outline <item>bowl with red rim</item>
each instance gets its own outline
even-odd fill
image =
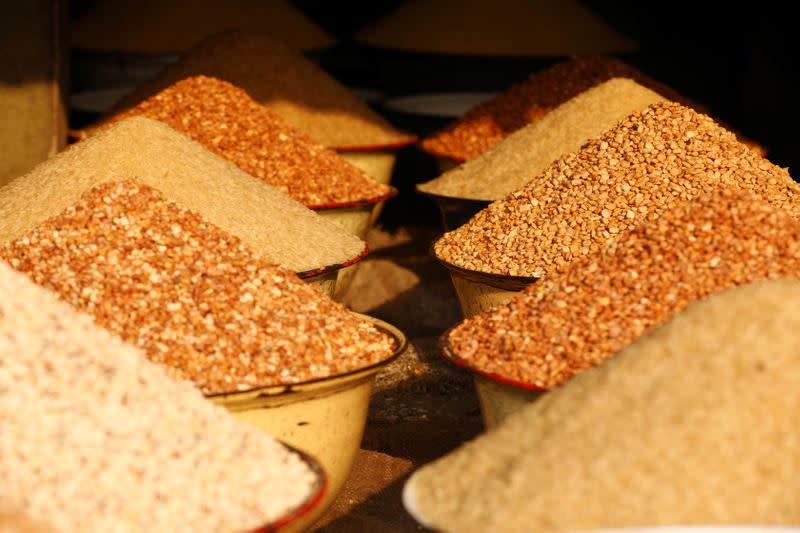
[[[546,388],[523,382],[479,368],[471,362],[457,354],[451,345],[449,337],[454,328],[450,328],[439,338],[439,346],[442,354],[448,361],[468,371],[472,374],[478,397],[485,428],[488,430],[502,423],[506,418],[526,405],[530,404],[547,392]]]
[[[350,164],[362,170],[379,183],[389,185],[397,156],[397,150],[417,142],[418,138],[414,136],[409,136],[395,143],[372,145],[340,147],[332,147],[336,152]]]
[[[305,282],[313,286],[325,294],[333,298],[337,292],[338,280],[341,272],[358,263],[364,259],[369,253],[369,247],[365,244],[361,253],[357,256],[344,262],[298,273],[296,275]]]
[[[298,506],[269,524],[254,529],[249,533],[293,533],[302,531],[303,524],[307,517],[313,514],[316,508],[320,506],[324,499],[328,485],[327,476],[318,461],[305,452],[281,441],[281,444],[300,457],[300,458],[314,474],[315,480],[307,498]]]

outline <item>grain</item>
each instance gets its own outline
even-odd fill
[[[115,105],[111,112],[112,116],[135,106],[187,77],[203,75],[226,81],[246,91],[250,97],[270,111],[280,116],[292,126],[326,147],[347,150],[363,150],[407,145],[415,141],[415,137],[397,130],[352,94],[346,87],[299,53],[259,32],[253,31],[231,31],[210,37],[184,54],[175,62],[138,87]]]
[[[94,326],[89,318],[78,313],[6,266],[0,263],[0,417],[0,490],[4,507],[24,516],[29,527],[39,522],[47,523],[48,530],[125,532],[152,531],[242,531],[270,523],[307,500],[315,488],[315,475],[305,463],[268,434],[233,419],[223,408],[212,405],[192,385],[171,379],[163,370],[145,360],[141,352]]]
[[[620,52],[632,49],[636,44],[616,32],[581,3],[573,0],[554,2],[543,0],[496,0],[489,4],[482,0],[406,0],[385,16],[362,30],[356,38],[361,42],[380,47],[431,53],[486,56],[561,57],[579,54]]]
[[[197,213],[214,225],[241,239],[260,254],[293,271],[304,272],[345,262],[359,256],[365,248],[365,243],[334,225],[262,181],[245,173],[164,124],[140,116],[122,121],[44,162],[0,190],[0,243],[17,238],[27,231],[70,206],[88,189],[97,184],[111,180],[134,179],[159,190],[167,197]]]
[[[332,37],[285,0],[228,0],[223,3],[213,0],[194,0],[189,4],[176,0],[139,0],[135,3],[128,0],[104,0],[92,4],[71,24],[70,41],[72,47],[86,51],[154,55],[173,54],[188,50],[210,35],[236,28],[249,28],[268,32],[274,37],[298,49],[317,49],[335,44]]]
[[[392,355],[394,339],[351,313],[287,271],[254,254],[240,239],[223,231],[148,186],[129,181],[103,183],[85,193],[76,204],[0,248],[0,257],[41,285],[57,293],[62,300],[93,316],[97,324],[145,351],[150,360],[174,368],[178,377],[195,382],[205,393],[220,393],[324,378],[376,364]]]
[[[443,196],[482,200],[499,200],[545,171],[552,162],[569,153],[580,149],[586,142],[612,128],[631,114],[663,99],[661,96],[629,79],[615,78],[583,92],[559,106],[540,120],[522,128],[473,159],[433,180],[418,186],[419,191]]]
[[[107,125],[132,116],[142,116],[162,122],[193,139],[210,151],[228,160],[245,172],[259,178],[312,209],[361,202],[374,203],[390,194],[391,189],[386,185],[376,183],[364,172],[348,163],[334,152],[318,144],[305,135],[295,130],[279,116],[265,109],[249,97],[244,90],[224,81],[205,76],[195,76],[180,81],[112,119]]]
[[[716,124],[708,117],[673,102],[664,102],[635,113],[582,148],[557,160],[525,186],[475,215],[468,223],[440,239],[435,246],[437,257],[466,269],[503,274],[539,277],[550,274],[577,258],[598,250],[607,242],[632,229],[642,222],[655,219],[667,209],[702,194],[727,186],[748,190],[778,207],[799,215],[800,188],[784,170],[774,165],[737,141],[734,135]]]
[[[650,78],[633,67],[613,58],[593,56],[559,63],[550,68],[533,74],[525,81],[513,86],[487,101],[469,110],[464,116],[424,141],[421,147],[434,155],[464,161],[474,158],[522,127],[540,120],[555,108],[581,93],[601,83],[617,77],[629,78],[670,100],[687,104],[674,90]]]
[[[800,274],[800,223],[784,211],[777,209],[747,193],[720,190],[668,211],[655,221],[643,224],[597,253],[571,264],[561,272],[531,286],[508,304],[462,323],[450,333],[449,340],[454,352],[480,369],[538,387],[551,388],[602,362],[681,311],[690,303],[730,287],[766,278],[791,277]]]
[[[504,424],[414,474],[405,490],[405,501],[431,528],[445,532],[528,531],[550,533],[603,527],[734,524],[797,524],[800,520],[800,478],[800,444],[796,429],[800,421],[800,289],[797,281],[775,281],[733,289],[692,305],[675,319],[603,365],[586,372],[507,419]]]

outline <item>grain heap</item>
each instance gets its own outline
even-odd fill
[[[563,104],[540,120],[522,128],[473,159],[433,180],[418,186],[419,191],[444,196],[480,200],[497,200],[503,198],[546,170],[552,162],[569,153],[580,149],[586,142],[610,129],[631,114],[664,99],[661,96],[629,79],[615,78],[581,93]]]
[[[75,202],[84,191],[99,183],[116,179],[135,179],[159,190],[167,197],[200,214],[211,223],[241,239],[260,254],[295,272],[304,272],[349,261],[363,253],[366,245],[357,238],[338,228],[277,190],[240,170],[164,124],[136,116],[121,122],[51,158],[0,190],[0,243],[16,238],[46,219],[59,213]]]
[[[435,245],[435,252],[442,260],[467,269],[501,274],[539,277],[550,274],[574,259],[598,250],[607,242],[632,229],[644,220],[653,220],[667,209],[703,193],[725,187],[749,190],[778,207],[787,209],[794,215],[800,215],[800,188],[785,171],[759,156],[708,117],[675,103],[665,101],[633,114],[610,130],[586,144],[581,150],[560,158],[527,185],[478,213],[465,225],[441,238]]]
[[[116,52],[134,54],[173,54],[188,50],[210,35],[235,28],[250,28],[268,32],[274,37],[298,49],[312,49],[321,48],[334,44],[333,39],[286,0],[228,0],[222,4],[216,0],[193,0],[190,5],[180,0],[106,0],[92,4],[71,26],[70,44],[77,49],[96,52]]]
[[[194,140],[212,152],[228,160],[242,170],[267,182],[310,208],[318,208],[359,203],[373,203],[389,195],[392,190],[387,186],[375,182],[364,172],[346,162],[334,152],[318,144],[305,135],[295,130],[284,120],[252,100],[245,91],[227,82],[206,76],[194,76],[180,81],[111,120],[110,124],[134,116],[143,116],[163,122]]]
[[[800,482],[796,474],[800,466],[800,447],[795,433],[800,420],[800,285],[796,281],[775,281],[733,289],[693,305],[669,323],[608,362],[585,373],[512,416],[504,424],[413,475],[405,488],[405,505],[428,526],[440,531],[479,532],[535,531],[546,533],[610,527],[669,525],[752,524],[797,524],[800,520]]]
[[[78,202],[11,242],[0,246],[0,257],[77,308],[92,315],[98,324],[143,350],[152,361],[173,367],[178,377],[194,381],[205,393],[220,393],[278,384],[296,383],[339,374],[375,364],[389,357],[394,347],[392,339],[285,270],[254,254],[240,239],[224,232],[150,187],[131,181],[102,183],[84,194]]]
[[[630,51],[636,44],[617,33],[578,1],[566,0],[555,2],[544,0],[494,0],[490,5],[483,0],[406,0],[392,11],[360,32],[357,39],[361,42],[385,48],[448,54],[502,56],[546,56],[561,57],[580,54]]]
[[[800,223],[786,212],[775,208],[748,193],[722,190],[696,199],[666,212],[655,221],[644,223],[597,253],[571,264],[561,272],[531,286],[506,305],[466,321],[450,332],[449,341],[453,351],[479,369],[519,382],[545,388],[554,387],[610,357],[650,330],[664,323],[691,303],[730,287],[766,278],[797,276],[800,271]]]
[[[234,420],[224,409],[207,402],[193,386],[173,380],[163,370],[147,362],[139,351],[95,327],[89,318],[79,314],[7,267],[0,263],[0,417],[3,422],[0,437],[0,490],[5,505],[32,520],[43,520],[56,531],[242,531],[270,523],[307,501],[316,489],[316,475],[302,459],[262,431]]]
[[[650,78],[633,67],[613,58],[599,57],[589,57],[570,60],[531,75],[529,79],[506,90],[490,100],[479,105],[469,111],[461,118],[422,143],[423,148],[434,155],[461,161],[472,159],[519,129],[542,118],[558,106],[581,93],[601,83],[617,77],[629,78],[673,101],[687,103],[672,89]]]
[[[166,67],[115,105],[111,114],[116,114],[129,109],[188,77],[203,75],[226,81],[244,90],[252,99],[284,119],[294,128],[306,134],[318,143],[333,149],[352,150],[402,146],[414,142],[415,138],[397,130],[353,95],[347,88],[299,53],[257,32],[245,31],[233,31],[214,36],[182,55],[177,62]]]

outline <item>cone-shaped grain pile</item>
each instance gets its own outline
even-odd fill
[[[632,114],[615,127],[589,142],[580,150],[560,158],[525,186],[475,215],[467,224],[443,236],[435,245],[435,252],[440,259],[463,268],[506,275],[535,276],[549,275],[573,260],[598,250],[607,242],[631,230],[643,221],[655,219],[667,209],[707,192],[726,187],[748,190],[779,208],[785,208],[796,216],[800,215],[800,188],[786,171],[776,166],[739,142],[733,134],[717,125],[712,119],[673,102],[663,102]]]
[[[177,0],[104,0],[92,4],[72,25],[70,39],[72,47],[95,52],[117,52],[135,54],[173,54],[188,50],[209,36],[223,31],[239,28],[259,29],[297,49],[315,49],[333,45],[333,39],[286,0],[227,0],[223,2],[212,0],[195,0],[188,2]]]
[[[333,225],[274,188],[240,170],[164,124],[146,118],[136,117],[121,122],[39,165],[32,171],[0,189],[0,243],[15,238],[74,203],[83,192],[95,185],[112,179],[136,179],[159,190],[167,197],[202,215],[206,220],[241,239],[260,254],[295,272],[304,272],[349,261],[362,254],[365,244],[357,238]]]
[[[786,212],[741,191],[721,190],[665,212],[656,220],[644,223],[595,254],[570,264],[563,271],[532,285],[506,305],[466,321],[450,332],[448,341],[453,352],[476,368],[522,383],[547,388],[556,386],[613,355],[681,311],[690,303],[733,286],[767,278],[800,276],[800,223]]]
[[[143,116],[160,121],[198,142],[210,151],[226,159],[244,171],[287,193],[291,197],[311,208],[319,208],[362,203],[374,203],[390,194],[392,190],[386,185],[377,183],[364,172],[348,163],[333,151],[324,147],[293,128],[282,118],[259,105],[243,90],[225,81],[205,76],[194,76],[180,81],[112,119],[110,123],[134,116]]]
[[[662,100],[661,96],[629,79],[614,78],[582,93],[563,104],[537,122],[524,127],[475,158],[433,180],[418,186],[419,191],[444,196],[480,200],[497,200],[522,187],[531,179],[540,174],[555,160],[571,152],[577,151],[589,140],[612,128],[632,113]]]
[[[282,268],[254,253],[246,244],[148,186],[131,181],[104,182],[85,193],[75,204],[0,248],[0,256],[35,281],[55,291],[61,299],[92,315],[97,323],[127,341],[144,349],[151,360],[172,367],[179,377],[194,381],[206,393],[228,392],[327,377],[369,366],[390,357],[394,347],[392,339]]]
[[[361,31],[357,38],[360,42],[380,47],[413,51],[463,55],[516,56],[537,56],[560,57],[581,54],[611,53],[631,50],[636,44],[620,35],[577,0],[551,2],[540,0],[499,0],[488,3],[482,0],[407,0],[388,14]]]
[[[800,284],[795,281],[775,281],[733,289],[691,306],[671,322],[601,366],[587,372],[509,418],[504,424],[416,473],[407,484],[404,496],[407,507],[428,526],[444,532],[529,531],[548,533],[627,526],[739,524],[797,524],[800,520],[799,446],[796,429],[800,420]]]
[[[329,148],[351,150],[398,147],[414,142],[415,138],[397,130],[353,95],[346,87],[294,50],[260,33],[252,31],[232,31],[211,37],[182,56],[124,98],[111,110],[112,115],[127,110],[185,78],[202,75],[226,81],[245,90],[252,99],[283,118],[296,129],[308,135],[317,142]]]
[[[604,57],[588,57],[567,61],[531,75],[529,79],[506,90],[489,100],[468,111],[465,115],[422,143],[423,148],[434,155],[450,158],[457,161],[464,161],[474,158],[522,127],[540,120],[551,111],[570,99],[595,86],[616,77],[629,78],[673,101],[689,104],[673,90],[647,76],[633,67],[616,59]]]
[[[146,361],[141,352],[99,329],[87,318],[0,262],[0,417],[3,426],[0,435],[0,491],[3,508],[14,509],[35,523],[43,521],[55,531],[237,531],[250,530],[271,523],[308,500],[318,488],[315,474],[301,458],[261,430],[233,419],[223,408],[212,405],[192,385],[172,380],[164,370]]]

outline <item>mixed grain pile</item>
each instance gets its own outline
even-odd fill
[[[55,291],[62,300],[91,315],[99,325],[145,351],[150,360],[173,368],[175,376],[193,381],[206,393],[230,392],[269,385],[301,382],[330,376],[372,365],[388,358],[394,347],[393,339],[323,295],[288,272],[255,254],[239,239],[223,231],[147,185],[129,181],[103,183],[86,192],[77,203],[0,248],[0,257],[41,285]]]
[[[434,53],[486,56],[561,57],[580,54],[621,52],[632,49],[635,43],[617,33],[580,2],[573,0],[550,1],[546,0],[495,0],[489,4],[484,0],[406,0],[384,17],[368,26],[358,34],[357,39],[361,42],[380,47]]]
[[[316,49],[334,44],[332,37],[294,7],[291,2],[284,0],[231,0],[221,3],[217,0],[193,0],[189,3],[177,0],[105,0],[90,4],[70,27],[70,44],[74,48],[88,51],[154,55],[173,54],[188,50],[210,35],[235,28],[247,28],[268,32],[274,37],[297,49]]]
[[[692,302],[733,286],[768,278],[800,276],[800,222],[748,193],[720,191],[667,211],[655,221],[643,224],[597,253],[571,264],[561,272],[532,285],[508,304],[466,321],[451,331],[448,340],[454,352],[477,368],[521,382],[545,388],[554,387],[612,356],[650,330],[664,323]]]
[[[774,281],[734,289],[691,306],[675,319],[603,365],[584,373],[506,420],[504,424],[413,475],[405,489],[405,503],[424,523],[441,532],[534,531],[546,533],[610,527],[670,525],[751,524],[796,524],[800,522],[800,444],[796,430],[800,421],[800,286],[796,281]]]
[[[538,277],[551,274],[570,261],[598,250],[605,244],[647,220],[653,220],[669,208],[692,199],[702,193],[729,187],[747,190],[796,216],[800,214],[800,188],[784,169],[777,167],[738,141],[734,135],[716,124],[711,118],[672,102],[663,102],[633,114],[599,137],[587,143],[581,150],[562,157],[522,188],[478,213],[466,225],[444,235],[434,246],[439,259],[467,269],[500,274]]]
[[[234,420],[223,408],[212,405],[191,384],[174,381],[163,370],[147,362],[140,352],[95,327],[89,318],[78,313],[6,266],[0,263],[0,409],[0,491],[4,506],[16,510],[14,524],[37,529],[36,522],[45,521],[49,530],[126,532],[155,531],[244,531],[268,524],[305,502],[316,488],[316,475],[301,458],[258,429]]]
[[[307,136],[295,130],[282,118],[259,105],[244,90],[224,81],[206,76],[194,76],[178,82],[111,120],[109,124],[135,116],[142,116],[162,122],[193,139],[210,151],[226,159],[247,173],[261,179],[309,207],[315,208],[360,202],[375,202],[389,195],[392,190],[386,185],[377,183],[361,170],[351,165],[332,151],[313,141]]]
[[[582,93],[561,105],[538,121],[519,130],[473,159],[433,180],[418,186],[419,191],[444,196],[480,200],[497,200],[522,187],[529,181],[543,172],[552,162],[569,153],[580,149],[584,143],[610,129],[634,112],[663,100],[661,96],[629,79],[614,78]]]
[[[524,126],[542,119],[548,113],[563,103],[583,92],[601,83],[617,77],[629,78],[673,101],[686,103],[674,90],[648,77],[633,67],[613,58],[599,57],[589,57],[570,60],[531,75],[529,79],[504,91],[490,100],[475,107],[458,120],[422,143],[423,148],[432,154],[460,161],[472,159]]]
[[[366,245],[356,237],[330,223],[276,189],[249,175],[162,123],[141,117],[134,117],[122,121],[44,162],[0,190],[0,243],[16,238],[48,218],[56,215],[77,201],[81,194],[94,185],[111,180],[134,179],[157,189],[167,197],[195,212],[219,228],[241,239],[260,254],[295,272],[305,272],[349,261],[363,253]]]
[[[398,146],[412,143],[416,138],[397,130],[353,95],[347,88],[299,53],[261,33],[250,31],[233,31],[213,36],[181,56],[177,62],[166,67],[151,79],[138,87],[114,106],[113,115],[127,110],[185,78],[202,75],[224,80],[246,91],[250,98],[281,117],[297,130],[309,135],[313,140],[329,148],[351,150]]]

